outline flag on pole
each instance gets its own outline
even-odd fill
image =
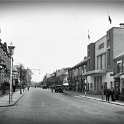
[[[110,16],[108,16],[108,18],[111,25],[112,21],[112,20]]]
[[[90,41],[90,36],[89,31],[88,29],[88,38]]]

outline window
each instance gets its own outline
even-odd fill
[[[90,89],[92,89],[93,85],[94,84],[90,83]]]
[[[107,66],[109,69],[110,65],[110,48],[107,52]]]
[[[94,90],[96,90],[96,76],[94,79]]]
[[[104,82],[104,89],[107,89],[107,82]]]
[[[102,69],[102,55],[100,55],[100,69]]]
[[[106,65],[105,60],[105,54],[100,54],[102,55],[97,56],[97,69],[104,69],[105,67],[105,63]]]
[[[121,61],[122,59],[121,63],[122,61],[122,66],[121,64],[122,68],[121,66],[122,69],[122,72],[124,72],[124,57],[122,57]]]
[[[99,45],[99,49],[105,48],[104,47],[104,43],[102,43]]]
[[[122,71],[122,61],[118,61],[120,62],[117,62],[117,73],[123,72]]]
[[[107,43],[107,48],[110,47],[110,40],[108,40]]]

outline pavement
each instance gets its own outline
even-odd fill
[[[0,97],[0,107],[7,107],[15,105],[24,94],[25,93],[24,91],[21,95],[20,92],[20,90],[17,90],[17,91],[13,93],[12,98],[12,100],[10,104],[9,101],[9,94],[5,95]]]
[[[98,95],[86,94],[86,95],[83,93],[72,91],[66,91],[68,90],[64,91],[65,94],[79,98],[85,98],[95,100],[102,102],[106,102],[105,97],[105,95],[101,96],[103,95]],[[120,100],[113,101],[112,102],[110,97],[110,101],[108,103],[117,105],[124,106],[124,101],[118,101]]]
[[[15,105],[19,100],[20,98],[21,100],[21,98],[25,93],[25,92],[21,94],[20,95],[20,91],[18,90],[14,93],[13,93],[12,97],[12,101],[9,105],[9,94],[7,95],[1,96],[0,99],[0,107],[6,107]],[[64,91],[65,94],[76,97],[77,98],[85,98],[95,100],[102,102],[106,102],[105,97],[104,95],[103,97],[100,95],[94,95],[90,94],[84,95],[83,93],[72,91],[66,91],[68,90]],[[111,101],[110,99],[109,103],[112,104],[123,106],[124,106],[124,101],[119,101],[115,100],[117,101]]]

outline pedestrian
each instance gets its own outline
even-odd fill
[[[53,86],[51,86],[51,92],[53,92]]]
[[[111,100],[114,101],[115,101],[115,92],[113,87],[112,86],[111,93]]]
[[[28,92],[30,88],[30,87],[31,86],[27,86]]]
[[[24,85],[22,85],[22,89],[24,93]]]
[[[110,98],[111,92],[111,90],[110,89],[106,89],[105,92],[106,100],[108,103]]]

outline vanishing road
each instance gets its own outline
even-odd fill
[[[17,106],[10,107],[0,108],[0,124],[123,124],[124,122],[124,107],[116,105],[114,105],[103,102],[93,100],[84,98],[78,98],[58,93],[53,93],[49,90],[47,90],[39,88],[31,88],[29,92],[27,90],[25,94],[16,105]]]

